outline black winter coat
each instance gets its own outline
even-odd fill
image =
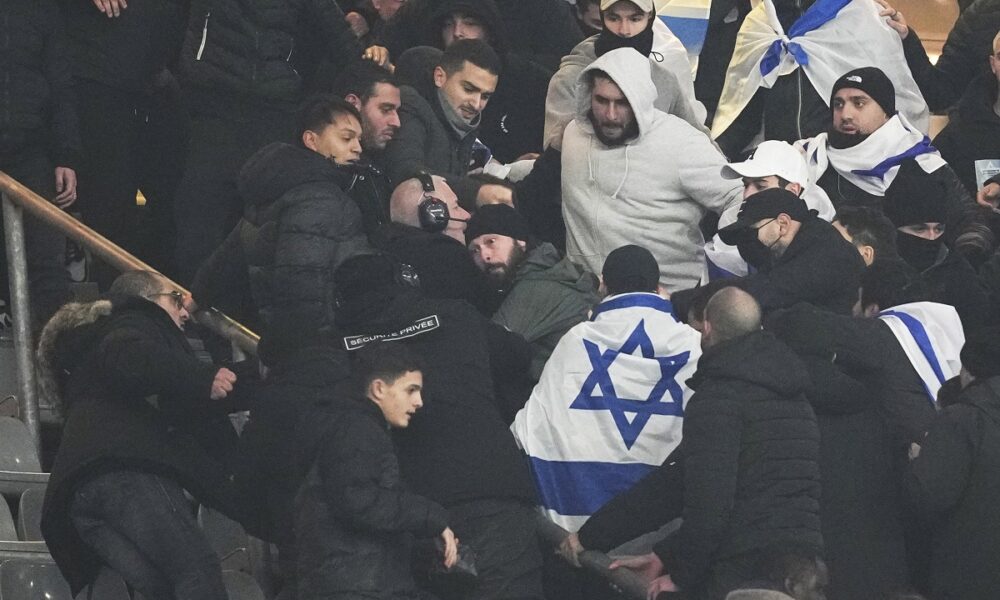
[[[727,590],[712,578],[715,564],[786,542],[822,549],[819,514],[820,485],[819,456],[819,435],[815,415],[804,394],[810,383],[804,366],[789,348],[765,331],[751,334],[708,348],[699,361],[698,370],[688,384],[695,392],[685,409],[683,431],[684,491],[683,524],[676,533],[653,547],[677,586],[706,598],[723,598]]]
[[[780,308],[785,308],[801,302],[810,302],[841,314],[851,314],[856,299],[864,264],[857,250],[840,235],[833,226],[813,215],[803,222],[798,232],[782,256],[775,260],[771,268],[748,276],[741,281],[740,286],[755,297],[765,312]]]
[[[982,159],[997,159],[1000,155],[1000,118],[993,109],[997,98],[997,79],[991,74],[977,79],[970,85],[961,99],[956,110],[951,111],[949,124],[935,137],[933,144],[952,168],[959,179],[969,193],[974,195],[978,189],[975,173],[975,161]]]
[[[800,331],[801,323],[780,323],[787,311],[776,311],[765,325],[797,353],[806,366],[812,385],[806,394],[815,411],[820,433],[820,467],[822,486],[820,517],[830,582],[826,590],[829,600],[881,600],[908,587],[908,576],[899,491],[899,455],[895,457],[884,415],[880,411],[877,390],[858,375],[834,363],[835,353],[829,332],[814,329]]]
[[[60,0],[66,21],[74,77],[94,81],[116,89],[131,92],[143,92],[151,85],[153,77],[163,68],[173,66],[179,54],[187,21],[189,0],[149,0],[130,4],[116,18],[109,18],[97,9],[91,0]]]
[[[997,514],[996,500],[1000,494],[1000,378],[993,378],[975,382],[963,391],[957,403],[944,409],[931,425],[918,457],[910,463],[906,486],[911,501],[926,518],[934,533],[930,599],[939,600],[990,600],[1000,597],[1000,520]]]
[[[392,256],[399,262],[411,267],[419,278],[420,288],[423,295],[429,298],[463,300],[467,301],[485,315],[492,315],[500,304],[501,298],[491,287],[481,271],[474,264],[467,248],[460,242],[441,233],[431,233],[416,227],[395,223],[390,223],[377,230],[375,237],[375,245]]]
[[[988,289],[981,280],[976,271],[962,255],[956,252],[948,252],[944,259],[924,271],[920,275],[920,279],[927,287],[927,300],[947,304],[954,307],[958,313],[964,329],[968,331],[1000,322],[1000,315],[996,311],[990,298]]]
[[[293,346],[278,344],[272,347],[276,353],[300,344],[307,338],[333,335],[336,294],[333,273],[344,260],[368,251],[359,208],[341,187],[350,184],[352,175],[316,152],[284,143],[275,143],[264,147],[250,158],[239,173],[238,188],[245,202],[244,216],[227,239],[199,270],[193,289],[200,302],[212,304],[238,282],[248,280],[252,295],[264,325],[264,337],[274,333]]]
[[[907,63],[920,90],[932,111],[944,110],[959,100],[972,80],[979,76],[991,76],[987,59],[992,52],[993,39],[1000,28],[1000,0],[977,0],[962,12],[951,31],[935,64],[930,62],[919,38],[912,29],[902,44]]]
[[[59,387],[66,420],[61,443],[53,466],[43,507],[42,531],[52,555],[76,593],[97,576],[101,562],[80,538],[68,516],[76,488],[87,480],[104,472],[127,469],[156,473],[175,480],[200,501],[241,520],[242,514],[227,464],[233,457],[237,438],[226,414],[234,409],[231,401],[209,400],[217,367],[197,361],[185,338],[164,310],[143,298],[102,300],[88,305],[69,305],[54,317],[40,343],[40,354],[46,373]]]
[[[442,507],[426,498],[407,491],[402,484],[399,467],[385,421],[378,407],[369,400],[342,399],[329,407],[324,419],[326,427],[315,458],[295,501],[295,523],[298,563],[298,597],[302,600],[330,600],[383,599],[417,597],[417,589],[410,571],[411,536],[432,537],[440,535],[447,526],[447,515]]]
[[[54,165],[74,168],[79,158],[81,143],[73,90],[73,83],[62,19],[53,0],[4,0],[0,5],[0,119],[0,161],[33,145],[42,145]]]
[[[423,408],[413,417],[409,428],[394,432],[403,478],[414,491],[447,507],[460,502],[481,499],[511,499],[533,504],[535,498],[525,459],[498,413],[493,390],[491,339],[488,322],[469,305],[460,301],[428,299],[413,290],[364,294],[346,303],[338,316],[338,322],[346,335],[345,342],[364,342],[356,337],[391,334],[422,323],[419,334],[401,339],[424,364]]]
[[[326,0],[192,0],[189,22],[180,60],[182,82],[195,111],[208,113],[231,119],[237,117],[238,108],[254,109],[269,108],[287,112],[293,112],[301,98],[304,78],[308,78],[312,71],[323,57],[332,65],[341,67],[361,58],[362,49],[346,23],[343,13],[335,2]],[[310,41],[322,40],[318,57],[312,55]]]
[[[443,49],[442,26],[446,18],[456,12],[477,17],[486,30],[490,44],[502,59],[501,74],[494,93],[483,111],[478,136],[483,143],[490,148],[494,157],[502,163],[510,163],[527,152],[541,152],[547,90],[553,71],[541,66],[526,56],[511,51],[507,32],[496,4],[493,0],[439,0],[437,7],[426,26],[424,44]]]
[[[417,87],[406,85],[401,86],[401,106],[399,110],[401,125],[395,136],[387,145],[384,156],[388,177],[395,182],[401,182],[416,176],[421,170],[445,177],[464,207],[473,207],[479,184],[468,178],[473,146],[478,134],[478,127],[461,136],[451,125],[445,115],[429,71],[426,73],[415,73],[410,76]],[[440,51],[433,48],[420,48],[410,51],[437,55]]]

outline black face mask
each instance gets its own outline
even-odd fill
[[[652,27],[655,16],[650,19],[650,25],[642,32],[630,38],[623,38],[616,35],[606,28],[601,31],[595,43],[595,51],[597,58],[608,52],[621,48],[633,48],[642,55],[648,57],[652,53],[653,37],[653,31]]]
[[[935,240],[930,240],[899,231],[897,235],[897,247],[899,254],[906,262],[919,271],[924,271],[934,265],[939,258],[943,242],[943,236]]]
[[[773,266],[773,255],[770,248],[758,239],[756,234],[756,230],[751,229],[745,239],[740,240],[736,245],[740,255],[747,263],[757,271],[767,271]]]
[[[846,134],[836,130],[832,126],[828,131],[828,142],[831,147],[838,149],[845,149],[854,147],[866,140],[871,134]]]

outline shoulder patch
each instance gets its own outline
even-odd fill
[[[344,348],[349,351],[358,350],[366,345],[376,341],[395,341],[410,338],[436,329],[440,327],[439,317],[436,315],[431,315],[416,320],[409,325],[397,331],[388,333],[380,334],[345,336],[343,339]]]

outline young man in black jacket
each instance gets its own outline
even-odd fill
[[[200,362],[181,331],[188,317],[182,293],[169,287],[157,273],[139,271],[122,274],[111,286],[109,299],[87,304],[68,303],[46,324],[38,352],[43,384],[56,394],[66,422],[44,500],[41,527],[48,547],[75,594],[95,580],[102,565],[110,566],[146,598],[187,598],[203,600],[224,600],[226,596],[219,559],[196,521],[185,492],[232,517],[242,520],[242,504],[231,477],[237,437],[227,414],[242,409],[234,405],[237,377],[231,370]]]
[[[394,432],[402,477],[412,490],[446,507],[457,536],[475,552],[479,581],[463,598],[541,599],[540,560],[535,533],[535,495],[525,459],[499,414],[494,393],[494,382],[512,378],[527,369],[529,351],[523,339],[492,324],[463,301],[425,298],[418,290],[403,285],[398,268],[386,255],[357,257],[345,263],[336,273],[340,299],[337,323],[345,335],[342,346],[352,352],[374,340],[383,339],[406,346],[422,360],[426,384],[422,392],[424,406],[407,429]]]
[[[397,599],[421,597],[409,568],[412,536],[425,538],[440,537],[443,542],[445,569],[454,565],[457,558],[457,540],[448,525],[448,515],[440,505],[405,489],[400,478],[400,469],[387,429],[406,429],[422,405],[423,376],[419,364],[404,346],[391,342],[377,342],[359,352],[355,364],[355,374],[363,399],[345,398],[315,416],[327,423],[306,479],[297,496],[295,514],[298,567],[298,597],[302,600],[322,600],[366,598]]]

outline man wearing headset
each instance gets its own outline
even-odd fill
[[[443,177],[420,172],[418,176],[401,182],[394,190],[389,202],[390,223],[380,228],[374,237],[375,245],[403,264],[403,276],[419,284],[424,295],[433,298],[465,299],[487,316],[496,306],[495,294],[490,291],[485,279],[475,267],[465,247],[465,231],[469,213],[459,205],[457,196]]]

